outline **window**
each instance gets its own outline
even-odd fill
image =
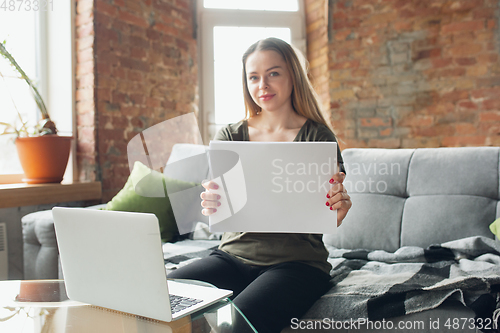
[[[0,30],[2,33],[0,42],[6,41],[6,48],[15,58],[21,67],[34,82],[38,82],[39,80],[36,69],[36,63],[35,12],[20,12],[14,11],[11,13],[1,13],[0,26]],[[2,101],[2,112],[0,112],[0,122],[21,124],[17,114],[17,109],[24,119],[36,119],[37,113],[36,105],[31,96],[28,86],[23,79],[19,79],[19,74],[10,65],[9,61],[0,57],[0,72],[2,75],[0,78],[0,101]],[[19,162],[13,140],[13,136],[8,135],[0,136],[0,174],[19,174],[23,173],[21,166]]]
[[[249,1],[239,0],[199,0],[199,26],[201,34],[199,34],[199,55],[201,62],[200,126],[204,142],[208,143],[219,129],[226,124],[236,122],[244,118],[244,107],[242,87],[242,69],[241,58],[245,50],[256,41],[268,37],[277,37],[289,42],[305,54],[305,22],[302,1],[284,0]]]
[[[56,124],[61,135],[73,135],[74,96],[73,52],[72,48],[73,32],[72,14],[74,10],[74,1],[49,2],[47,7],[28,7],[24,2],[18,7],[20,2],[16,2],[17,6],[13,9],[8,6],[0,8],[0,42],[6,41],[6,48],[15,58],[31,79],[36,82],[38,88],[44,99],[51,117]],[[8,61],[0,58],[0,71],[4,77],[0,77],[0,99],[2,103],[2,112],[0,112],[0,121],[11,123],[17,119],[17,109],[25,118],[35,120],[29,123],[34,124],[40,115],[29,90],[24,80],[20,80],[16,71],[11,68]],[[23,172],[18,159],[13,136],[0,136],[0,183],[11,182],[10,179],[20,179]],[[65,178],[72,179],[73,175],[73,165],[71,157]],[[4,176],[17,174],[18,176]]]
[[[230,123],[237,122],[244,118],[244,101],[242,91],[242,67],[241,58],[246,49],[257,40],[271,36],[283,39],[290,44],[291,40],[291,33],[289,28],[249,27],[234,27],[216,26],[214,29],[214,86],[215,110],[214,117],[217,127]],[[232,40],[230,49],[227,46],[229,40]]]

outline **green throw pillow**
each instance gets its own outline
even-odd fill
[[[158,217],[162,241],[167,242],[172,240],[174,236],[178,234],[178,230],[173,211],[168,196],[164,196],[164,186],[166,186],[171,193],[191,188],[200,184],[186,182],[166,177],[162,173],[152,170],[140,162],[136,161],[134,165],[133,169],[124,187],[112,200],[108,202],[105,208],[106,210],[136,212],[153,213]]]
[[[500,238],[500,218],[499,218],[493,222],[489,227],[492,233],[499,238]]]

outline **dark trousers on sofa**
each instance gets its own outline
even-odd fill
[[[233,290],[232,298],[234,303],[243,313],[259,333],[272,332],[279,332],[285,327],[290,326],[292,318],[300,318],[312,305],[317,299],[327,291],[330,286],[330,276],[321,270],[306,264],[295,262],[290,262],[269,266],[258,266],[246,265],[234,257],[221,250],[215,250],[209,256],[169,273],[168,278],[193,279],[208,282],[219,288]]]

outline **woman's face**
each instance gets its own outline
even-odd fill
[[[246,62],[246,78],[249,92],[254,102],[264,110],[272,112],[273,111],[292,109],[291,96],[293,88],[292,79],[284,59],[277,52],[270,50],[264,51],[256,51],[248,56]]]

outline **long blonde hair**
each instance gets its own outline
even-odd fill
[[[255,116],[263,110],[254,102],[249,92],[247,83],[246,62],[248,56],[257,51],[264,51],[271,50],[276,52],[281,55],[287,65],[292,81],[293,86],[292,93],[292,106],[295,112],[305,117],[327,126],[333,131],[331,125],[327,123],[320,108],[317,95],[313,88],[311,83],[294,49],[287,43],[280,39],[272,37],[260,40],[249,47],[243,55],[242,59],[243,65],[243,76],[242,76],[245,107],[245,119]]]

